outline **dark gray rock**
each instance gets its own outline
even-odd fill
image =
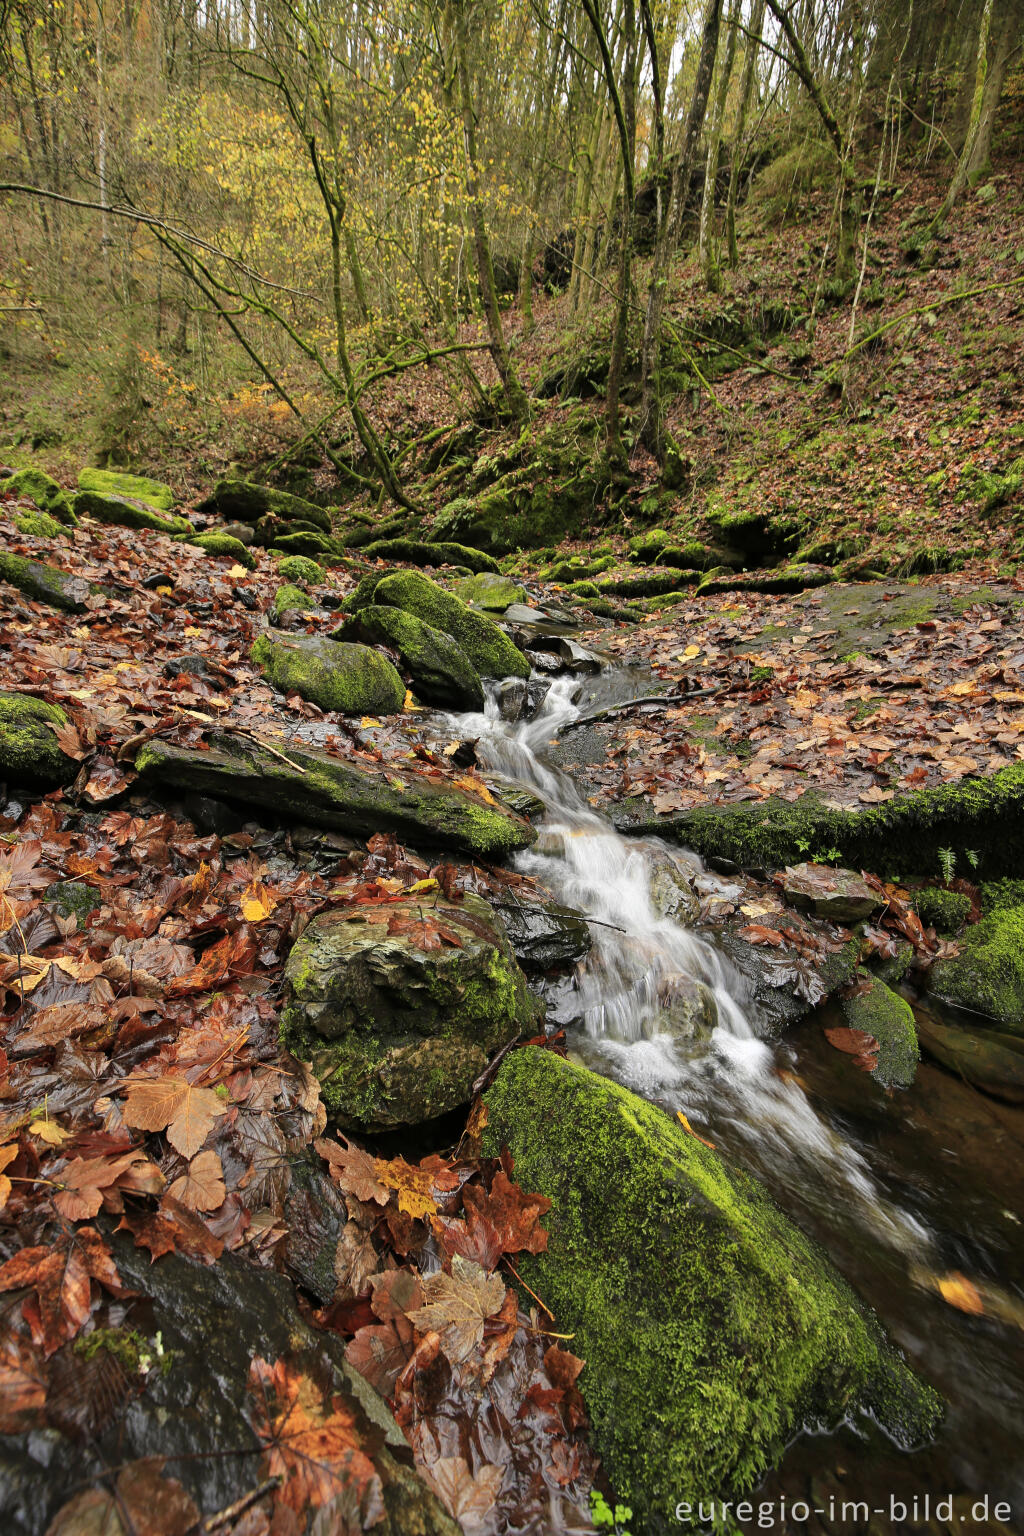
[[[592,944],[592,935],[585,919],[577,911],[554,902],[539,906],[518,903],[510,899],[497,907],[516,956],[525,971],[546,972],[571,967],[588,953]]]

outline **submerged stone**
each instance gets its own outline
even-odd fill
[[[66,783],[75,777],[80,765],[61,750],[52,726],[63,727],[68,724],[67,716],[59,707],[29,695],[0,691],[0,779],[19,784],[52,787]]]
[[[547,1252],[516,1260],[523,1279],[553,1310],[558,1330],[574,1334],[573,1350],[587,1361],[578,1383],[589,1409],[595,1446],[617,1496],[632,1507],[638,1527],[653,1536],[676,1529],[675,1504],[746,1492],[780,1459],[789,1441],[806,1423],[834,1424],[868,1410],[904,1445],[932,1435],[942,1411],[937,1395],[918,1382],[821,1250],[777,1209],[763,1190],[655,1107],[620,1087],[533,1045],[508,1055],[484,1097],[488,1117],[482,1140],[485,1156],[510,1151],[518,1183],[551,1199]]]
[[[119,497],[125,497],[144,503],[157,512],[169,513],[173,511],[175,500],[174,493],[169,485],[146,476],[137,475],[125,472],[86,467],[78,475],[78,486],[83,490]]]
[[[1018,1035],[980,1029],[968,1029],[941,1023],[920,1009],[917,1015],[918,1034],[925,1052],[974,1087],[994,1097],[1013,1103],[1024,1103],[1024,1040]]]
[[[134,765],[144,780],[182,792],[193,791],[247,807],[261,806],[283,817],[366,837],[378,832],[392,832],[414,845],[462,850],[483,859],[500,859],[534,842],[537,833],[493,796],[491,804],[443,780],[393,765],[386,776],[369,765],[353,763],[291,742],[269,751],[230,732],[208,731],[206,751],[179,747],[155,737],[141,748]]]
[[[406,688],[392,663],[372,647],[329,640],[320,636],[262,634],[253,645],[251,655],[274,686],[282,692],[297,692],[323,709],[348,714],[396,713],[402,710]]]
[[[446,708],[469,711],[483,711],[484,693],[480,676],[453,637],[399,608],[374,603],[362,607],[334,633],[338,639],[360,638],[377,645],[386,646],[397,652],[402,666],[410,674],[416,694],[425,701]]]
[[[991,1019],[1011,1033],[1024,1035],[1024,906],[997,908],[967,930],[960,942],[960,955],[937,961],[929,972],[929,988],[939,998]]]
[[[424,1122],[469,1101],[473,1083],[493,1053],[536,1023],[538,1012],[506,938],[485,900],[469,894],[458,904],[434,893],[379,905],[334,909],[313,919],[293,949],[285,967],[290,999],[282,1015],[282,1039],[295,1056],[311,1061],[330,1114],[342,1126],[370,1132]]]
[[[493,622],[470,609],[461,601],[418,572],[406,571],[387,576],[373,589],[373,603],[393,606],[412,614],[427,624],[448,634],[457,642],[470,662],[482,677],[499,678],[510,676],[529,677],[530,667],[525,656]]]
[[[920,1055],[913,1011],[909,1003],[878,978],[862,976],[846,995],[840,994],[840,1002],[847,1027],[870,1034],[878,1043],[877,1064],[871,1074],[883,1087],[906,1089],[913,1083]]]
[[[680,974],[661,978],[658,990],[659,1012],[650,1022],[645,1032],[649,1039],[659,1033],[667,1034],[679,1042],[706,1042],[718,1024],[718,1010],[713,992],[707,985],[690,977]]]

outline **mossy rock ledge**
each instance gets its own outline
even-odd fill
[[[459,599],[418,572],[402,571],[386,577],[374,586],[372,595],[374,604],[392,606],[403,610],[429,625],[450,635],[459,645],[467,659],[483,678],[501,678],[509,676],[530,677],[530,664],[521,650],[489,619],[471,610]]]
[[[368,558],[405,562],[418,567],[447,565],[462,566],[479,573],[498,573],[500,568],[496,560],[485,552],[452,542],[429,542],[410,539],[399,538],[376,540],[364,546],[362,552]]]
[[[274,752],[226,731],[208,731],[206,751],[179,747],[156,738],[142,746],[134,765],[144,780],[177,792],[195,791],[241,805],[268,809],[286,820],[298,820],[364,837],[379,832],[392,832],[416,846],[460,850],[479,858],[499,860],[535,841],[535,829],[500,803],[489,804],[442,780],[392,765],[387,774],[292,742],[274,743]]]
[[[125,497],[144,504],[157,512],[168,514],[173,511],[175,502],[174,492],[169,485],[147,476],[105,469],[88,467],[82,469],[78,477],[78,484],[81,490],[95,492],[116,497]]]
[[[861,971],[856,982],[839,997],[846,1025],[852,1029],[865,1031],[878,1042],[877,1063],[871,1074],[883,1087],[906,1089],[913,1083],[920,1055],[913,1011],[910,1004],[882,981]]]
[[[485,1156],[510,1148],[519,1185],[551,1198],[546,1252],[516,1260],[523,1278],[553,1309],[559,1331],[574,1334],[572,1349],[587,1362],[579,1381],[590,1414],[594,1444],[617,1496],[633,1508],[637,1528],[654,1536],[677,1529],[675,1504],[747,1492],[779,1461],[789,1440],[805,1425],[831,1425],[859,1411],[869,1412],[904,1446],[931,1437],[943,1411],[936,1393],[918,1381],[821,1250],[783,1215],[756,1182],[727,1164],[658,1109],[619,1086],[532,1045],[508,1055],[486,1094]]]
[[[85,579],[49,565],[0,550],[0,581],[5,581],[16,587],[28,598],[67,612],[81,613],[86,610],[88,597],[101,589]]]
[[[363,640],[388,647],[397,652],[402,666],[410,674],[416,692],[425,702],[459,710],[483,711],[485,699],[480,676],[452,637],[401,609],[369,603],[350,616],[334,634],[338,640]]]
[[[191,533],[191,525],[186,519],[162,514],[140,499],[83,488],[74,497],[75,516],[91,518],[102,523],[138,529],[149,529],[171,535]]]
[[[211,497],[201,505],[203,510],[216,510],[225,521],[235,519],[247,523],[255,523],[261,518],[271,514],[287,522],[302,521],[331,534],[331,519],[329,513],[322,508],[290,493],[241,479],[227,478],[217,482]]]
[[[14,493],[31,501],[40,509],[48,513],[63,525],[74,526],[77,521],[68,496],[59,483],[41,469],[30,467],[15,472],[3,482],[3,490],[7,493]]]
[[[295,1055],[312,1062],[329,1114],[342,1127],[370,1133],[426,1122],[470,1100],[473,1083],[493,1053],[536,1025],[541,1009],[529,992],[503,929],[485,901],[470,894],[457,904],[436,896],[413,896],[394,903],[336,909],[314,918],[292,950],[284,971],[290,999],[282,1015],[282,1040]],[[439,947],[424,948],[439,927],[450,938]]]
[[[807,848],[833,850],[851,868],[896,871],[905,874],[939,872],[939,851],[952,848],[960,866],[968,864],[968,850],[980,855],[989,877],[1016,876],[1024,865],[1024,763],[1011,765],[986,778],[974,777],[955,783],[895,796],[891,801],[862,810],[835,808],[811,790],[792,803],[773,798],[760,802],[711,803],[660,817],[643,801],[622,801],[612,814],[617,829],[632,835],[647,833],[670,838],[708,858],[726,858],[746,868],[778,870],[807,858]]]
[[[396,713],[402,710],[406,687],[393,664],[369,646],[333,641],[316,635],[264,635],[253,644],[251,655],[273,685],[283,692],[296,692],[325,710],[348,714]]]
[[[75,777],[79,765],[62,751],[51,726],[63,727],[69,724],[66,715],[59,707],[28,695],[0,691],[0,779],[13,783],[49,787],[65,784]]]

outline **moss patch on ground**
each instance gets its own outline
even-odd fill
[[[746,1491],[778,1460],[792,1435],[809,1419],[830,1423],[867,1407],[896,1435],[911,1443],[930,1434],[940,1413],[936,1398],[886,1345],[878,1327],[819,1249],[776,1209],[764,1191],[654,1107],[623,1088],[533,1046],[508,1056],[486,1094],[485,1155],[511,1150],[517,1182],[550,1198],[547,1252],[522,1258],[522,1278],[554,1309],[557,1328],[574,1334],[573,1349],[587,1361],[579,1382],[591,1416],[594,1442],[616,1493],[636,1510],[642,1530],[655,1534],[673,1529],[675,1502]]]

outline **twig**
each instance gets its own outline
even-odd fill
[[[233,1503],[207,1519],[203,1526],[203,1531],[210,1532],[234,1519],[269,1492],[281,1485],[283,1478],[278,1474],[268,1478]]]
[[[553,1312],[520,1276],[508,1256],[504,1255],[502,1260],[515,1278],[554,1322],[555,1316]]]
[[[269,743],[265,739],[257,737],[242,727],[226,723],[222,728],[231,733],[243,736],[250,740],[259,748],[268,752],[302,775],[306,775],[307,771]]]

